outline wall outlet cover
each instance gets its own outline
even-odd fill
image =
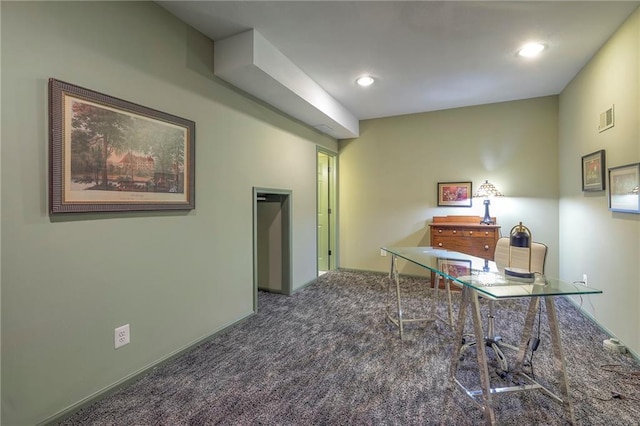
[[[130,328],[129,324],[127,324],[116,328],[114,332],[114,341],[115,349],[119,348],[130,343]]]

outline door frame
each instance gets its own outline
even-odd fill
[[[338,158],[337,153],[321,146],[317,146],[316,153],[316,176],[318,168],[318,157],[320,153],[333,158],[333,169],[331,173],[332,178],[330,182],[330,200],[329,207],[331,210],[330,224],[333,224],[330,227],[329,249],[331,250],[331,256],[329,260],[329,270],[339,269],[338,232],[339,219],[338,214]],[[318,253],[317,251],[318,247],[319,235],[318,227],[319,223],[317,214],[319,202],[318,183],[316,178],[316,276],[319,271]]]
[[[282,217],[282,227],[281,231],[282,249],[282,292],[287,295],[292,295],[292,225],[292,215],[291,211],[292,201],[292,190],[256,187],[253,187],[252,191],[253,221],[253,291],[254,295],[253,306],[254,314],[258,308],[257,302],[258,288],[258,256],[257,233],[257,219],[258,197],[272,195],[281,197]]]

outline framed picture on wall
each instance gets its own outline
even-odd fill
[[[588,192],[591,191],[600,191],[605,190],[605,150],[599,150],[582,157],[582,191]]]
[[[49,103],[50,125],[49,204],[50,214],[85,212],[111,212],[153,210],[189,210],[195,208],[195,123],[191,121],[54,79],[49,79]]]
[[[437,204],[438,206],[459,207],[472,207],[472,182],[462,182],[438,182],[437,187],[438,199]]]
[[[609,168],[609,207],[611,211],[617,212],[640,213],[640,196],[639,192],[640,178],[640,163],[626,165],[612,168]]]

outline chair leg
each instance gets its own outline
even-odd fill
[[[517,348],[513,346],[504,344],[501,336],[495,334],[495,303],[493,300],[489,300],[489,312],[487,318],[488,325],[487,326],[487,331],[486,344],[492,348],[496,356],[501,368],[505,372],[509,370],[507,360],[501,348],[503,346],[517,350]]]
[[[489,300],[489,312],[487,315],[487,333],[484,339],[484,345],[492,349],[496,357],[496,360],[501,370],[505,372],[509,371],[507,359],[501,347],[505,347],[516,350],[519,348],[504,343],[501,336],[495,334],[495,309],[494,300]],[[477,341],[472,341],[468,342],[464,342],[459,351],[459,356],[462,358],[466,350],[477,345]]]

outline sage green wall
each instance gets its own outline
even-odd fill
[[[389,258],[380,256],[380,246],[429,245],[429,224],[434,215],[484,215],[483,200],[474,200],[471,208],[437,207],[437,182],[458,181],[471,181],[475,189],[487,178],[507,196],[492,201],[490,212],[502,227],[502,234],[507,235],[512,227],[521,221],[531,228],[535,240],[543,242],[549,246],[546,270],[549,275],[558,273],[558,96],[551,96],[532,99],[371,120],[361,122],[359,138],[340,142],[339,160],[340,166],[339,190],[340,220],[340,267],[388,272]],[[402,266],[401,272],[419,274],[424,272],[410,265]]]
[[[2,100],[2,300],[2,424],[15,426],[40,423],[253,312],[252,187],[292,189],[292,218],[293,284],[295,289],[316,278],[316,148],[318,144],[337,152],[337,142],[231,90],[212,75],[213,42],[150,2],[1,2]],[[93,214],[50,219],[47,204],[48,133],[47,80],[51,77],[196,121],[196,210],[186,213]],[[131,324],[131,344],[116,351],[113,346],[114,327]]]
[[[611,167],[640,162],[640,8],[630,17],[563,91],[560,96],[560,239],[560,276],[565,279],[580,279],[585,272],[590,284],[605,291],[602,295],[589,297],[582,305],[599,323],[623,341],[637,355],[640,351],[640,214],[614,213],[608,210],[608,192],[586,193],[581,192],[581,156],[602,149],[606,150],[606,166]],[[615,104],[615,127],[598,134],[599,114]]]
[[[1,257],[2,249],[2,244],[0,244],[0,330],[1,330],[2,324],[1,306],[2,302],[2,276],[1,272],[2,268],[2,255]],[[2,345],[1,332],[0,333],[0,402],[2,399],[1,373],[2,357]],[[1,142],[2,138],[0,133],[0,190],[2,183],[2,160],[1,162],[2,157]],[[2,199],[0,195],[0,242],[2,235],[1,217],[2,205]],[[1,48],[0,50],[0,82],[2,78],[2,66],[2,59]],[[1,36],[2,8],[0,6],[0,34]],[[0,101],[2,98],[2,86],[0,83]],[[0,119],[2,115],[2,102],[0,102]],[[0,403],[0,424],[2,417],[2,409]],[[0,130],[1,128],[1,118],[0,120]]]

